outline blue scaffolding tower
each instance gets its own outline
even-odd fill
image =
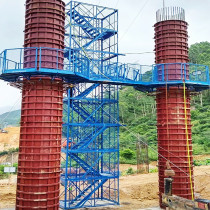
[[[64,128],[67,140],[66,147],[61,150],[66,154],[66,163],[64,171],[61,178],[61,182],[65,188],[64,199],[60,201],[60,207],[64,209],[72,209],[84,207],[92,207],[108,205],[115,205],[119,204],[119,125],[118,120],[119,116],[118,97],[118,87],[107,84],[92,83],[81,83],[68,88],[67,98],[64,101],[67,107]],[[110,64],[118,65],[118,10],[72,1],[67,6],[67,13],[66,37],[65,42],[67,46],[64,54],[67,64],[72,65],[74,70],[79,74],[91,74],[91,76],[99,75],[104,75],[104,72]]]
[[[71,209],[83,207],[91,207],[109,205],[119,205],[119,143],[118,94],[118,87],[116,86],[95,84],[80,84],[68,89],[68,97],[64,100],[65,106],[66,118],[64,124],[64,128],[67,139],[66,147],[62,149],[62,152],[66,154],[66,164],[61,178],[61,182],[65,188],[65,192],[60,207],[66,209]]]
[[[65,43],[67,47],[66,49],[65,56],[69,62],[73,65],[74,71],[82,74],[87,73],[85,74],[92,77],[95,75],[100,75],[105,76],[104,71],[111,65],[118,66],[118,10],[79,2],[72,1],[66,5],[66,12],[67,16],[66,20],[67,24],[65,27],[66,31],[66,36]]]
[[[148,66],[144,66],[135,64],[122,64],[118,62],[118,10],[79,2],[71,1],[66,6],[66,30],[65,43],[66,47],[64,50],[56,49],[49,49],[56,51],[58,56],[62,52],[65,56],[63,69],[57,62],[57,69],[51,69],[42,66],[42,50],[50,48],[25,48],[7,49],[0,53],[0,79],[18,85],[25,79],[30,79],[31,76],[47,76],[53,79],[58,77],[62,79],[66,85],[67,89],[67,96],[64,100],[64,123],[63,130],[66,141],[66,146],[61,149],[65,157],[65,164],[62,165],[61,183],[64,189],[61,195],[60,207],[64,209],[72,209],[84,207],[92,207],[108,205],[115,205],[119,204],[119,122],[118,85],[134,86],[138,91],[154,91],[157,87],[174,86],[183,86],[183,82],[188,89],[199,91],[209,88],[210,84],[208,67],[202,65],[181,63],[171,64],[161,64]],[[29,49],[35,57],[33,68],[24,68],[24,52]],[[168,74],[169,69],[175,65],[180,74],[175,80],[171,80]]]

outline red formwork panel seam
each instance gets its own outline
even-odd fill
[[[59,192],[59,189],[54,191],[50,192],[45,193],[47,192],[41,192],[38,194],[42,195],[47,194],[49,195],[50,194],[54,194],[55,192]],[[25,191],[18,190],[19,193],[29,195],[34,194],[34,192],[33,191],[29,192],[25,192]]]
[[[65,3],[63,1],[59,0],[54,1],[52,0],[41,0],[43,1],[37,0],[26,0],[26,7],[27,7],[31,5],[35,4],[39,5],[44,3],[57,4],[55,5],[65,7]]]
[[[17,205],[16,207],[22,209],[27,209],[25,210],[30,209],[46,209],[44,207],[40,206],[36,207],[26,206]],[[55,204],[56,205],[50,205],[48,206],[48,210],[54,210],[56,208],[57,209],[59,205]]]
[[[170,145],[164,144],[163,146],[161,139],[159,139],[159,146],[163,147],[164,149],[159,148],[158,152],[165,157],[169,158],[171,161],[187,173],[189,173],[189,166],[187,149],[186,142],[186,135],[183,131],[183,144],[185,141],[185,149],[184,146],[180,152],[180,150],[176,151],[176,153],[177,157],[174,157],[174,150],[169,148],[173,148],[173,144],[170,143]],[[176,104],[180,102],[174,103],[169,103],[166,107],[166,101],[165,92],[162,88],[157,91],[163,91],[161,96],[161,94],[157,96],[157,102],[161,103],[163,108],[165,104],[165,109],[161,108],[160,110],[157,104],[157,113],[162,112],[159,114],[157,114],[159,123],[160,125],[162,124],[162,120],[166,122],[167,118],[167,117],[163,115],[166,114],[166,109],[172,110],[175,112],[172,114],[167,115],[174,118],[172,119],[175,120],[180,120],[180,113],[175,111],[179,110],[181,109],[174,109],[173,110],[173,106],[179,105],[177,106],[184,106],[184,103],[178,104]],[[191,194],[191,190],[190,187],[186,189],[186,187],[182,184],[182,180],[176,179],[178,184],[177,185],[175,180],[174,183],[173,188],[174,188],[173,192],[180,196],[188,198],[190,198]],[[159,157],[159,164],[159,169],[163,171],[159,172],[160,182],[160,192],[164,193],[163,192],[164,188],[164,184],[163,180],[165,177],[163,172],[164,172],[165,168],[165,160],[161,160]],[[160,134],[163,136],[165,135],[166,143],[170,139],[172,134],[173,137],[181,134],[179,132],[170,134],[172,130],[173,132],[173,126],[172,129],[168,129],[169,135],[169,139],[168,138],[168,133],[166,132],[166,128],[162,129],[164,132]],[[182,117],[183,123],[182,122],[183,129],[181,130],[185,131],[183,111],[182,113]],[[176,167],[172,166],[172,167],[176,174],[178,173],[179,175],[178,169]],[[176,145],[179,140],[179,139],[174,138],[174,145]],[[175,90],[178,94],[175,96],[178,97],[182,94],[178,91],[180,90]],[[162,126],[158,126],[158,134],[161,130],[161,127]],[[188,118],[190,115],[190,110],[188,107]],[[168,96],[170,101],[170,88],[169,90],[169,94]],[[167,152],[168,146],[171,153]],[[188,129],[192,128],[190,124]],[[189,176],[188,178],[188,186],[189,184]],[[159,135],[158,136],[159,138],[163,138]],[[191,161],[191,165],[193,163],[192,159]],[[185,159],[185,161],[184,161],[180,159]],[[190,152],[192,155],[192,150]],[[162,113],[164,110],[164,114]],[[188,120],[189,124],[190,120]],[[176,128],[178,131],[180,128],[179,129]],[[163,168],[160,167],[162,165]],[[188,192],[186,193],[183,192]]]

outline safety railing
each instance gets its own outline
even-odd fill
[[[3,56],[3,51],[0,55],[0,76],[2,74],[3,64],[3,59],[4,61]]]
[[[152,82],[152,66],[145,66],[137,64],[125,64],[111,63],[107,63],[109,64],[104,63],[104,64],[100,69],[98,68],[93,68],[93,66],[90,66],[90,78],[95,79],[101,79],[113,81],[123,83],[130,82],[128,83],[135,82],[140,82],[145,83]]]
[[[201,85],[209,85],[209,70],[208,66],[200,65],[196,64],[182,63],[156,64],[158,65],[145,66],[137,64],[121,64],[117,63],[103,62],[89,58],[78,52],[71,53],[70,51],[50,48],[17,48],[15,49],[8,49],[3,51],[0,55],[0,74],[6,74],[10,73],[40,71],[51,73],[58,73],[68,75],[72,75],[73,74],[79,76],[85,80],[106,82],[110,82],[119,84],[142,85],[155,85],[183,83],[183,82]],[[63,55],[68,51],[68,57]]]
[[[78,75],[81,76],[88,78],[90,77],[90,63],[91,63],[90,59],[82,54],[81,51],[73,51],[69,50],[69,57],[67,58],[68,62],[67,60],[68,65],[66,67],[68,68],[64,70],[68,70],[72,72],[73,72]]]
[[[46,48],[42,47],[40,48],[23,48],[7,49],[2,52],[1,55],[0,72],[2,73],[6,73],[13,72],[24,69],[24,71],[31,70],[52,69],[53,71],[54,69],[59,70],[68,70],[73,66],[64,60],[64,50],[57,49],[51,48]]]
[[[202,83],[204,84],[209,83],[209,70],[208,66],[196,64],[186,63],[171,63],[167,64],[160,64],[154,65],[153,70],[153,82],[156,83],[180,83],[184,82],[193,83]]]

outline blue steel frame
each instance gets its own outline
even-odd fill
[[[111,63],[117,65],[118,63],[118,10],[106,7],[73,1],[66,5],[66,13],[68,17],[66,19],[66,36],[65,43],[67,47],[66,49],[65,56],[73,66],[79,69],[83,66],[88,64],[90,73],[96,75],[104,75],[104,70]]]
[[[59,206],[64,209],[72,209],[84,207],[91,207],[111,205],[119,205],[119,120],[119,107],[118,103],[119,95],[117,86],[94,84],[86,84],[78,84],[73,88],[68,88],[68,97],[64,100],[66,116],[67,116],[64,120],[64,130],[66,134],[66,146],[61,151],[66,154],[66,164],[61,177],[61,182],[65,189]]]
[[[67,57],[63,69],[48,69],[42,67],[42,49],[46,49],[55,50],[57,53],[60,52],[66,53],[67,49],[63,50],[48,48],[18,48],[14,49],[8,49],[3,51],[0,55],[0,79],[10,82],[15,82],[20,80],[24,77],[30,79],[30,76],[37,75],[48,75],[52,77],[61,77],[65,82],[74,84],[87,82],[98,83],[104,83],[116,85],[121,85],[136,86],[139,91],[154,91],[155,88],[167,85],[181,85],[185,82],[187,87],[193,88],[198,91],[209,88],[210,84],[209,75],[209,67],[204,65],[185,63],[175,63],[161,64],[146,66],[135,64],[131,64],[111,63],[103,67],[103,73],[96,73],[97,68],[91,68],[89,59],[87,57],[81,66],[70,62]],[[29,49],[34,50],[35,62],[32,66],[35,66],[32,68],[24,68],[24,51]],[[179,76],[173,80],[169,79],[168,71],[176,65],[176,71],[180,72]],[[38,60],[39,64],[36,64]]]
[[[64,199],[60,201],[60,207],[64,209],[70,209],[111,205],[119,205],[119,125],[118,86],[104,85],[98,83],[92,84],[83,84],[81,83],[68,90],[68,98],[63,101],[68,103],[67,118],[63,128],[66,132],[67,141],[66,148],[62,148],[62,152],[66,153],[66,164],[64,173],[61,178],[61,183],[65,186]],[[67,10],[66,41],[67,47],[64,52],[64,56],[71,71],[75,72],[79,77],[83,77],[90,81],[90,76],[97,75],[104,75],[104,71],[111,62],[118,66],[118,10],[72,1],[66,6]]]
[[[66,159],[61,180],[64,190],[62,195],[60,204],[62,209],[73,209],[83,207],[90,207],[119,204],[119,124],[118,85],[123,85],[134,86],[137,90],[144,91],[153,91],[158,87],[171,86],[169,85],[182,86],[185,82],[187,87],[196,91],[200,91],[209,88],[210,84],[209,75],[209,67],[201,65],[181,63],[171,64],[162,64],[147,66],[132,64],[120,64],[118,61],[118,10],[79,2],[72,1],[67,4],[66,9],[67,16],[66,20],[65,49],[63,50],[48,48],[20,48],[4,50],[0,55],[0,79],[10,82],[21,82],[23,78],[29,79],[33,75],[57,77],[62,78],[64,82],[72,84],[74,88],[68,88],[68,96],[64,101],[64,109],[66,113],[64,120],[64,129],[67,145],[62,151],[66,155]],[[57,61],[59,54],[64,53],[64,67],[57,62],[57,69],[46,68],[42,66],[42,55],[43,49],[57,52]],[[35,61],[31,68],[25,68],[24,63],[24,52],[27,50],[34,51]],[[179,73],[179,77],[173,77],[167,73],[172,69]]]

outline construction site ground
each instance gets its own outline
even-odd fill
[[[149,174],[138,174],[123,176],[120,177],[120,206],[111,207],[95,208],[95,210],[100,209],[109,210],[107,209],[122,210],[130,210],[145,209],[158,206],[158,173],[151,173]],[[0,180],[0,209],[14,209],[17,177],[16,175],[12,175],[9,179]],[[196,196],[200,196],[203,198],[210,199],[210,166],[196,166],[195,169],[195,188]],[[19,127],[15,128],[7,128],[9,134],[0,134],[0,151],[7,150],[11,148],[17,148],[19,140]],[[136,166],[134,165],[122,164],[124,165],[120,165],[120,169],[121,173],[125,171],[131,167],[136,172]],[[7,162],[11,162],[11,155],[0,156],[0,163]],[[193,158],[199,160],[204,160],[210,158],[210,155],[200,155]],[[18,156],[17,152],[13,156],[13,161],[17,163]],[[150,164],[150,168],[155,168],[157,164],[155,161]]]
[[[120,206],[113,207],[109,207],[97,208],[95,209],[102,209],[106,210],[110,209],[121,210],[132,210],[143,209],[151,207],[155,207],[158,206],[158,173],[151,173],[149,174],[137,174],[126,176],[120,176]],[[201,196],[203,198],[210,199],[210,166],[196,166],[195,169],[195,191],[197,196]],[[12,175],[9,179],[0,180],[0,209],[6,208],[10,208],[14,207],[15,202],[16,182],[16,175]],[[120,165],[124,169],[130,167],[130,165]]]

